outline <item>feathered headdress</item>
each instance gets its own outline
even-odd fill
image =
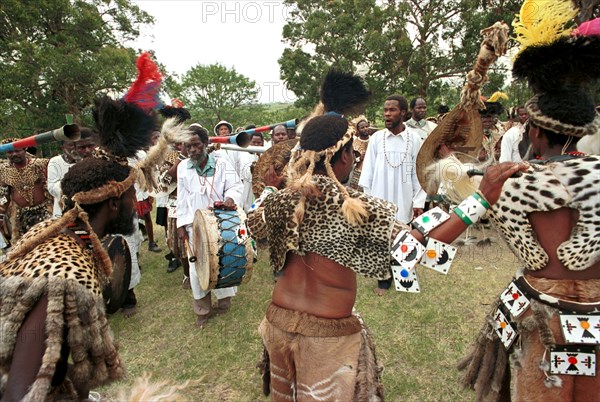
[[[504,112],[504,107],[500,101],[501,99],[505,100],[509,99],[508,95],[500,91],[497,91],[490,96],[487,100],[484,100],[484,104],[485,108],[480,110],[480,114],[483,116],[490,116],[488,115],[497,116]]]
[[[159,98],[159,91],[162,80],[162,75],[158,67],[153,61],[149,53],[145,52],[138,57],[136,63],[137,70],[138,72],[137,77],[122,99],[126,102],[135,104],[147,113],[149,113],[163,105],[162,101]]]
[[[343,116],[355,115],[360,114],[371,97],[371,93],[366,87],[362,79],[350,73],[345,73],[331,69],[327,74],[320,89],[320,100],[310,115],[300,123],[297,132],[301,134],[302,129],[306,123],[314,117],[328,113]]]
[[[147,148],[150,142],[151,135],[157,125],[154,118],[136,105],[122,100],[114,100],[106,96],[95,100],[94,104],[93,115],[97,129],[99,133],[99,145],[106,153],[122,160],[127,158],[136,156],[137,151]]]
[[[536,95],[525,104],[531,122],[553,132],[578,137],[596,133],[600,128],[600,119],[593,109],[593,101],[585,92],[585,87],[594,80],[600,77],[600,32],[598,19],[584,23],[574,30],[572,20],[578,13],[570,0],[555,0],[551,2],[539,0],[526,0],[523,5],[519,14],[513,23],[517,40],[521,45],[513,66],[513,75],[518,78],[527,80]]]
[[[298,224],[302,223],[306,199],[317,194],[317,190],[312,178],[317,162],[323,161],[328,177],[334,181],[339,189],[344,200],[341,212],[349,223],[353,225],[359,225],[365,222],[368,214],[361,200],[350,196],[347,189],[338,181],[333,171],[331,163],[332,157],[352,139],[356,132],[355,124],[348,124],[347,131],[334,143],[323,149],[319,149],[315,146],[300,146],[303,137],[292,151],[288,167],[288,188],[301,194],[301,198],[295,210],[295,218]],[[331,115],[343,118],[348,115],[361,112],[370,98],[371,94],[360,77],[353,74],[330,70],[323,81],[320,92],[320,101],[311,115],[303,122],[302,127],[315,118],[325,115]]]

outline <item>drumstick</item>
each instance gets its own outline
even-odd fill
[[[191,252],[190,247],[188,241],[184,241],[184,245],[186,250],[186,253],[188,257],[188,261],[192,263],[197,261],[197,259],[195,255]]]

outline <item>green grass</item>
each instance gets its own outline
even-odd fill
[[[153,380],[166,380],[177,383],[193,380],[184,393],[192,401],[263,401],[261,382],[256,364],[262,348],[257,329],[270,300],[273,283],[266,249],[261,249],[251,282],[239,287],[229,313],[212,319],[204,330],[195,328],[191,291],[181,289],[182,269],[170,274],[166,273],[166,243],[162,240],[158,242],[165,252],[156,254],[147,251],[147,241],[142,246],[142,282],[136,289],[139,314],[126,320],[119,312],[110,318],[110,324],[120,344],[120,352],[128,371],[127,380],[98,390],[104,398],[114,399],[120,389],[126,388],[143,373],[151,373]],[[423,267],[417,268],[422,290],[420,294],[406,294],[392,290],[382,297],[374,295],[375,280],[360,277],[356,307],[370,327],[376,343],[379,362],[384,366],[383,379],[387,401],[454,401],[473,400],[473,394],[460,388],[455,364],[475,337],[492,300],[506,285],[517,267],[516,259],[503,243],[496,243],[491,247],[468,246],[461,248],[448,275],[443,275]]]

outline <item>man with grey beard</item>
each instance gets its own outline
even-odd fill
[[[196,210],[204,210],[219,204],[219,208],[230,209],[235,209],[236,205],[241,205],[243,185],[233,166],[226,157],[215,156],[207,153],[208,137],[207,130],[195,123],[189,127],[193,137],[186,145],[189,157],[177,166],[177,188],[178,192],[177,207],[177,224],[178,236],[184,242],[193,242],[192,224]],[[197,316],[196,324],[199,328],[203,328],[212,314],[211,291],[206,292],[201,289],[195,268],[190,265],[190,280],[194,298],[194,311]],[[231,298],[236,295],[237,287],[229,287],[212,290],[218,300],[216,313],[222,314],[228,311],[231,304]]]

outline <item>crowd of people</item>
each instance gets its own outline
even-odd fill
[[[376,130],[362,114],[372,95],[361,77],[331,70],[322,82],[319,105],[296,128],[273,126],[268,139],[251,124],[236,130],[230,122],[220,121],[210,131],[192,119],[180,103],[163,109],[164,123],[160,128],[155,111],[134,100],[133,90],[117,102],[105,96],[94,101],[95,129],[81,128],[79,140],[61,142],[61,153],[47,161],[21,149],[10,150],[0,165],[0,239],[8,253],[0,265],[0,400],[87,399],[92,388],[123,378],[124,366],[108,322],[105,290],[115,281],[113,259],[103,243],[107,236],[124,236],[132,269],[120,305],[126,318],[136,313],[137,299],[133,289],[140,283],[139,248],[147,236],[149,252],[161,252],[150,216],[156,202],[156,224],[165,228],[168,274],[183,266],[183,288],[191,289],[196,328],[204,329],[215,315],[228,313],[241,281],[208,288],[194,258],[199,249],[198,237],[215,235],[198,224],[198,215],[209,210],[235,214],[234,243],[266,242],[274,283],[271,301],[258,329],[264,348],[261,370],[265,394],[274,400],[383,401],[380,364],[366,320],[356,312],[357,274],[377,280],[376,295],[383,296],[418,264],[445,271],[436,255],[456,252],[451,243],[479,219],[491,220],[518,258],[522,268],[493,304],[471,351],[458,365],[464,371],[463,386],[475,389],[478,400],[598,400],[600,327],[600,219],[600,158],[577,150],[578,139],[600,133],[600,117],[584,87],[600,74],[585,68],[600,52],[598,20],[582,24],[575,30],[564,28],[573,14],[558,13],[565,19],[552,39],[533,46],[522,30],[537,27],[515,21],[521,45],[512,74],[528,82],[535,96],[510,110],[508,123],[499,120],[505,111],[498,94],[481,100],[478,87],[469,78],[462,97],[471,98],[480,115],[468,127],[481,127],[480,132],[453,127],[460,135],[436,136],[451,114],[441,108],[436,118],[427,118],[427,99],[390,94],[382,106],[384,128]],[[423,181],[423,171],[451,159],[463,174],[452,180],[442,176],[434,186]],[[498,23],[484,33],[481,53],[500,54],[508,27]],[[225,150],[209,137],[227,137],[249,133],[254,153]],[[467,161],[456,152],[471,136],[482,139]],[[278,151],[286,166],[270,166],[259,177],[257,166]],[[447,191],[451,206],[441,210],[430,203],[433,194]],[[441,157],[431,166],[420,166],[417,160],[425,148]],[[558,49],[572,52],[554,64]],[[252,192],[257,180],[261,182],[261,194]]]

